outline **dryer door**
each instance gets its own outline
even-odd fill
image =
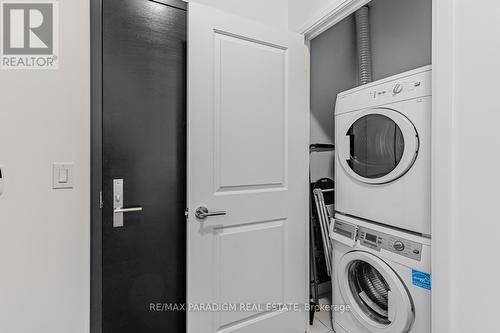
[[[343,256],[337,269],[339,288],[345,301],[351,308],[351,312],[358,320],[364,326],[371,332],[378,333],[404,333],[409,331],[415,319],[413,301],[401,279],[385,262],[376,256],[364,251],[352,251]]]
[[[419,145],[418,133],[409,119],[399,112],[386,108],[376,108],[358,112],[347,124],[344,130],[343,142],[337,142],[338,157],[342,166],[349,175],[359,181],[370,184],[384,184],[395,180],[404,175],[412,166],[417,156]]]

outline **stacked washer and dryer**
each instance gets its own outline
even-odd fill
[[[333,244],[332,285],[334,305],[347,305],[346,311],[333,313],[333,323],[336,333],[363,333],[367,332],[388,333],[429,333],[431,329],[431,226],[430,222],[431,150],[431,66],[426,66],[349,90],[338,95],[335,113],[336,156],[335,161],[336,196],[335,217],[331,224],[330,233]]]

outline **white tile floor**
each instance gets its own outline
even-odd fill
[[[315,313],[314,321],[313,325],[309,327],[309,333],[326,333],[333,332],[330,313],[327,311],[321,311]],[[320,300],[320,304],[330,304],[330,300],[328,298],[324,298]]]
[[[332,326],[330,325],[326,326],[326,325],[322,323],[319,319],[315,318],[313,325],[309,327],[309,333],[329,333],[334,331],[328,326]]]

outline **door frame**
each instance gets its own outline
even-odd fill
[[[103,59],[102,55],[103,47],[103,27],[102,16],[103,12],[102,7],[103,0],[90,0],[90,36],[91,82],[90,137],[90,177],[91,181],[90,204],[90,227],[91,231],[90,246],[90,307],[89,311],[90,319],[90,333],[102,333],[102,173],[103,167],[102,144],[102,139],[103,133],[102,129],[103,103]],[[150,0],[168,6],[182,9],[187,11],[187,2],[180,0]]]
[[[453,127],[454,119],[453,114],[455,85],[454,80],[454,31],[455,25],[454,0],[432,0],[432,100],[433,110],[440,110],[432,113],[432,142],[431,147],[432,153],[431,170],[431,215],[432,245],[431,249],[433,289],[432,294],[432,332],[451,332],[452,324],[451,312],[449,307],[452,291],[449,281],[453,279],[451,258],[453,258],[453,197],[452,193],[453,185]],[[315,38],[372,0],[348,0],[344,1],[330,0],[330,4],[303,25],[298,32],[304,34],[308,52],[307,57],[307,76],[310,81],[310,41]],[[310,84],[308,84],[308,96],[310,99]]]
[[[102,211],[101,207],[102,197],[102,168],[103,164],[102,151],[102,106],[103,102],[102,89],[103,87],[102,82],[103,78],[102,67],[102,45],[103,41],[102,34],[102,0],[90,0],[90,24],[91,62],[91,108],[90,112],[91,126],[91,130],[90,137],[91,163],[90,167],[91,171],[90,214],[91,218],[90,225],[91,232],[90,249],[90,333],[102,333]]]

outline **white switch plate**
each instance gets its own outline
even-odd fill
[[[73,189],[73,175],[74,163],[53,163],[53,189]]]

